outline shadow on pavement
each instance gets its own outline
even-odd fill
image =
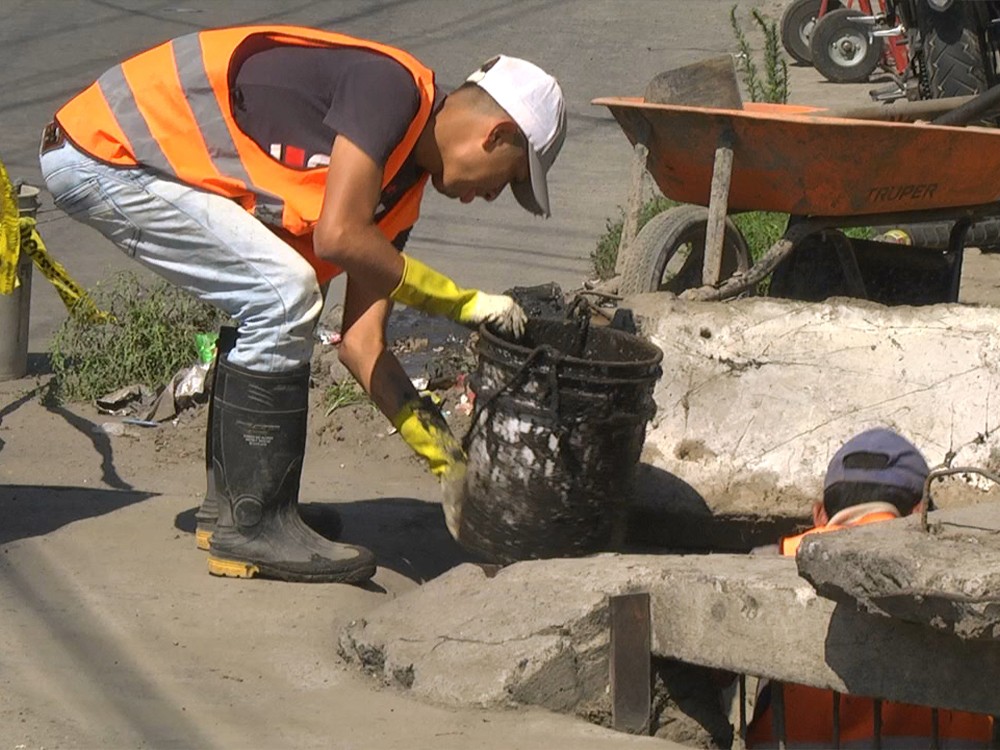
[[[306,503],[300,506],[302,516],[311,528],[327,538],[368,548],[375,554],[380,568],[390,569],[418,583],[426,582],[463,563],[483,561],[472,553],[465,550],[453,540],[445,525],[442,509],[439,504],[408,498],[379,498],[335,503]],[[196,507],[192,507],[175,516],[175,527],[184,532],[194,534]]]
[[[102,482],[116,489],[125,490],[133,490],[132,485],[121,478],[114,464],[114,453],[110,437],[99,429],[97,424],[59,404],[46,404],[46,409],[52,413],[60,416],[71,426],[92,442],[94,449],[101,457]]]
[[[130,490],[102,489],[86,487],[21,485],[0,485],[0,544],[46,534],[75,521],[100,516],[148,499],[157,494]]]

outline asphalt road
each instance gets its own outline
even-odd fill
[[[220,25],[280,22],[310,25],[375,39],[406,48],[434,69],[445,88],[455,87],[483,60],[499,52],[529,58],[556,75],[564,88],[569,110],[569,138],[549,181],[554,217],[542,221],[522,211],[508,193],[491,205],[480,202],[466,206],[429,191],[409,249],[423,259],[451,273],[461,283],[499,291],[513,285],[555,281],[567,288],[577,287],[588,274],[590,253],[608,218],[615,216],[626,200],[630,151],[625,137],[606,110],[589,104],[597,96],[639,94],[654,74],[735,48],[727,16],[733,0],[339,0],[297,0],[278,3],[266,0],[5,0],[0,40],[0,154],[13,178],[41,185],[36,156],[39,132],[57,108],[117,61],[173,36]],[[120,268],[139,268],[95,232],[63,216],[45,197],[39,224],[50,249],[81,283],[89,287]],[[30,343],[32,352],[40,352],[65,313],[52,288],[39,278],[33,290]],[[773,0],[743,1],[741,13],[754,6],[781,7]]]

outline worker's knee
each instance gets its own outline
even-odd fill
[[[305,261],[283,270],[280,280],[277,284],[285,318],[284,327],[294,330],[302,330],[307,327],[312,328],[315,324],[322,310],[323,298],[315,273]]]
[[[313,280],[313,288],[302,292],[293,299],[286,309],[290,323],[294,328],[307,327],[311,330],[315,325],[323,308],[323,298],[318,288]]]

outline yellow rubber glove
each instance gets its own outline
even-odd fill
[[[464,469],[466,458],[460,442],[451,431],[439,409],[428,396],[407,403],[393,419],[392,423],[403,439],[418,455],[426,460],[430,471],[436,476],[444,478],[457,469]]]
[[[451,431],[439,409],[428,396],[406,404],[395,417],[392,422],[403,439],[418,455],[425,459],[431,472],[441,480],[443,507],[447,527],[454,538],[459,539],[462,511],[465,499],[466,456],[460,442]]]
[[[493,324],[500,333],[518,339],[523,334],[526,316],[522,308],[510,296],[489,294],[475,289],[462,289],[447,277],[404,253],[404,271],[399,284],[390,296],[394,300],[431,314],[444,316],[462,324],[475,327],[487,322]]]

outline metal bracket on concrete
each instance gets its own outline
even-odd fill
[[[609,597],[610,621],[610,691],[612,710],[612,727],[619,731],[635,734],[649,734],[651,702],[651,645],[650,598],[648,593],[637,593]]]

